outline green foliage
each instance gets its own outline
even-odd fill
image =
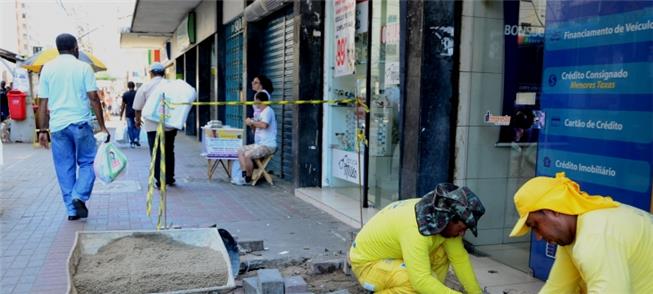
[[[116,80],[116,78],[109,75],[108,72],[104,71],[96,73],[96,80],[107,80],[112,81]]]

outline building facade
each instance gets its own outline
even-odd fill
[[[479,237],[466,236],[466,240],[478,250],[526,272],[550,261],[538,261],[539,256],[551,255],[550,248],[526,238],[511,239],[506,236],[517,218],[511,197],[521,184],[535,175],[551,175],[556,171],[566,171],[595,194],[609,194],[626,203],[651,211],[651,136],[626,139],[624,151],[614,147],[619,141],[612,132],[569,133],[556,128],[562,116],[582,116],[585,121],[598,119],[587,114],[610,118],[608,129],[624,124],[644,134],[652,134],[650,86],[618,87],[630,83],[617,68],[628,68],[631,63],[648,64],[633,68],[651,85],[650,25],[645,22],[652,15],[650,2],[635,2],[620,8],[603,1],[450,1],[348,0],[324,1],[184,1],[164,8],[151,6],[154,1],[138,1],[131,30],[123,35],[123,45],[143,42],[143,38],[128,39],[135,34],[158,40],[148,46],[166,51],[171,71],[198,89],[198,101],[252,101],[251,79],[261,73],[273,81],[272,101],[356,98],[366,103],[369,112],[357,104],[273,105],[278,123],[278,149],[269,167],[274,175],[293,184],[296,195],[320,207],[356,228],[392,201],[422,196],[442,181],[468,186],[480,196],[488,211],[479,224]],[[229,126],[242,127],[243,119],[253,113],[249,107],[199,107],[192,109],[185,128],[186,134],[200,140],[199,127],[216,118]],[[560,67],[589,67],[587,48],[603,53],[588,71],[604,84],[622,74],[611,91],[576,90],[565,82],[573,77],[555,72]],[[620,24],[632,29],[616,38],[582,43],[583,32]],[[144,12],[160,8],[178,21],[165,24],[148,18]],[[634,188],[616,187],[610,171],[635,179]],[[591,166],[589,174],[573,169],[575,158],[585,158],[581,165]],[[641,120],[618,122],[623,115],[634,115]],[[579,34],[565,44],[564,32]],[[588,10],[582,14],[564,12],[579,7]],[[633,162],[634,170],[616,170]],[[587,29],[577,24],[587,20]],[[629,55],[618,53],[625,47]],[[593,161],[613,162],[615,166]]]

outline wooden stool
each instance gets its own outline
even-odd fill
[[[273,154],[272,154],[265,157],[256,159],[253,160],[255,165],[256,165],[252,175],[252,186],[255,186],[258,180],[263,176],[270,185],[274,185],[272,179],[271,175],[266,171],[266,167],[273,157]]]
[[[223,168],[229,180],[231,180],[231,174],[232,160],[222,159],[217,159],[207,158],[208,162],[208,170],[207,172],[208,180],[211,180],[214,173],[217,168],[218,164],[222,165]],[[227,164],[225,165],[224,161],[227,161]]]

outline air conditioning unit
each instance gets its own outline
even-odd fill
[[[245,18],[248,22],[254,22],[260,20],[278,10],[286,4],[292,2],[288,0],[257,0],[253,2],[253,3],[246,7],[244,14]]]

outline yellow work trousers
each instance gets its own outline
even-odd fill
[[[382,260],[358,264],[352,262],[352,270],[362,287],[375,293],[390,294],[402,294],[417,293],[410,283],[408,273],[402,259],[384,259]],[[432,275],[444,283],[448,272],[449,262],[444,249],[441,247],[431,254],[430,259]]]

